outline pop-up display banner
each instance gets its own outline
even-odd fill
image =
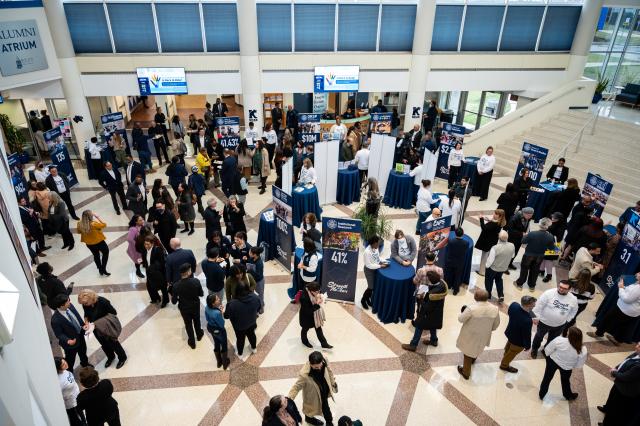
[[[515,179],[521,176],[523,167],[529,169],[529,177],[535,184],[539,183],[542,176],[545,162],[548,155],[548,149],[543,147],[532,144],[525,141],[523,144],[522,152],[515,175]]]
[[[361,226],[360,220],[340,218],[332,218],[322,217],[323,237],[323,259],[322,282],[322,291],[327,294],[328,299],[344,302],[354,303],[355,299]]]
[[[444,269],[445,250],[448,243],[451,223],[451,216],[441,218],[432,220],[427,222],[423,222],[420,227],[420,238],[418,250],[417,269],[423,266],[426,262],[426,253],[431,252],[436,255],[436,264]]]
[[[72,187],[79,183],[67,149],[64,143],[64,138],[60,127],[57,127],[44,133],[44,137],[45,141],[49,147],[49,154],[53,164],[57,167],[58,171],[66,174],[69,181],[69,185]]]
[[[11,179],[14,190],[18,198],[27,197],[28,193],[28,186],[27,181],[24,175],[22,164],[20,160],[20,154],[14,153],[15,154],[8,155],[7,158],[10,174],[11,172]]]
[[[321,131],[320,126],[321,114],[311,114],[305,113],[298,115],[298,130],[297,134],[298,140],[302,141],[304,145],[315,143],[320,141],[320,135]]]
[[[371,113],[371,134],[390,134],[392,129],[391,127],[392,117],[392,113],[385,112],[387,113]]]
[[[272,192],[274,207],[274,218],[276,226],[275,240],[276,246],[276,255],[275,259],[289,271],[291,267],[293,230],[292,221],[292,197],[277,187],[272,185]]]
[[[594,202],[594,215],[600,217],[605,207],[612,190],[613,184],[597,175],[589,172],[586,179],[585,184],[583,188],[582,195],[587,195],[591,196]]]
[[[443,123],[443,130],[440,139],[440,148],[437,167],[436,176],[445,180],[449,179],[448,160],[450,151],[454,149],[457,143],[464,143],[465,128],[466,127],[450,123]]]
[[[219,138],[219,142],[223,148],[228,149],[235,150],[239,144],[240,140],[240,117],[218,117],[216,120],[216,126],[218,130]]]
[[[613,256],[603,276],[600,286],[606,293],[610,287],[617,285],[620,277],[624,275],[633,275],[638,269],[640,262],[640,216],[637,212],[632,212],[625,226],[620,240],[617,246]]]

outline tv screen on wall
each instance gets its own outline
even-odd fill
[[[318,93],[329,92],[357,92],[359,88],[359,66],[323,66],[321,67],[315,67],[314,78],[314,92]]]
[[[185,72],[184,68],[137,68],[137,77],[141,96],[156,95],[164,95],[187,94],[188,91]]]

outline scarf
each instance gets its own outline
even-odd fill
[[[408,256],[410,253],[408,245],[406,238],[404,238],[397,240],[398,242],[398,247],[399,255],[402,256]]]
[[[277,416],[283,425],[288,426],[297,426],[297,422],[293,419],[286,409],[286,406],[284,406],[277,412]]]

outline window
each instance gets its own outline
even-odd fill
[[[108,12],[116,51],[118,53],[135,53],[158,52],[154,21],[151,6],[150,4],[136,3],[107,3]]]
[[[467,6],[461,46],[461,51],[496,51],[497,49],[504,12],[504,6]]]
[[[507,10],[500,46],[500,51],[534,51],[538,36],[540,26],[544,10],[544,6],[509,6]]]
[[[334,51],[335,17],[335,6],[332,4],[295,4],[294,8],[295,44],[295,51]]]
[[[87,53],[112,53],[112,47],[105,15],[104,12],[103,4],[73,4],[65,3],[64,8],[73,45],[76,54]]]
[[[436,10],[432,38],[432,51],[457,51],[462,18],[464,6],[437,5]]]
[[[198,4],[194,3],[156,3],[156,15],[161,44],[162,52],[202,52],[203,48],[199,9]]]
[[[205,31],[207,52],[239,52],[239,38],[237,17],[236,4],[224,3],[202,3]]]
[[[382,5],[382,10],[380,34],[379,47],[379,51],[412,51],[415,24],[416,5]]]
[[[548,6],[541,36],[538,48],[539,51],[570,51],[581,10],[581,6]]]
[[[343,51],[376,51],[376,45],[379,5],[354,5],[340,4],[338,11],[339,15],[338,28],[338,50]]]
[[[291,22],[291,5],[287,4],[257,4],[257,13],[259,48],[260,52],[292,52]]]

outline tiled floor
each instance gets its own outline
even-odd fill
[[[233,354],[229,371],[216,368],[211,341],[208,336],[193,350],[186,345],[186,334],[177,308],[171,304],[164,309],[149,304],[144,281],[137,278],[132,263],[125,253],[127,217],[115,215],[108,195],[86,178],[85,170],[77,170],[82,185],[72,196],[79,212],[90,207],[108,222],[106,233],[111,249],[108,269],[113,273],[108,279],[100,277],[85,246],[78,242],[73,252],[61,251],[59,238],[48,241],[53,247],[45,260],[53,264],[56,272],[66,283],[75,282],[75,294],[84,287],[93,288],[112,301],[123,324],[122,342],[129,359],[122,369],[104,368],[104,355],[95,340],[88,342],[92,358],[101,376],[113,380],[124,425],[259,425],[262,410],[271,395],[287,393],[310,352],[299,340],[298,306],[290,304],[286,291],[290,284],[290,274],[272,261],[266,265],[266,312],[258,320],[258,353],[240,359]],[[618,347],[586,338],[590,354],[587,365],[573,374],[572,383],[580,398],[570,404],[562,398],[558,376],[544,401],[538,400],[537,391],[544,367],[544,359],[533,360],[523,353],[513,363],[521,370],[516,374],[506,374],[497,368],[506,340],[503,333],[508,319],[502,306],[501,324],[473,369],[471,380],[462,380],[455,367],[462,359],[455,345],[460,326],[456,319],[461,306],[472,301],[472,293],[465,289],[458,296],[448,295],[445,304],[444,327],[439,333],[439,346],[435,348],[420,345],[416,353],[404,352],[400,346],[411,338],[413,329],[409,322],[384,325],[369,311],[362,310],[361,306],[328,302],[325,307],[327,318],[325,334],[335,349],[323,351],[335,372],[340,390],[331,406],[335,416],[346,414],[362,420],[365,425],[456,425],[477,424],[580,425],[595,424],[602,419],[595,407],[604,403],[612,382],[606,369],[616,364],[630,351],[630,346]],[[488,201],[471,200],[464,229],[474,240],[479,236],[478,216],[490,212],[507,177],[495,176]],[[199,260],[205,256],[204,224],[198,219],[196,234],[183,238],[183,246],[193,250]],[[260,195],[255,186],[250,189],[247,210],[256,215],[271,204],[270,193]],[[414,230],[415,214],[411,211],[385,208],[394,218],[394,228]],[[588,330],[602,296],[598,295],[579,319],[578,324],[583,331]],[[347,207],[324,206],[324,215],[346,216],[356,205]],[[511,285],[512,275],[506,278],[506,305],[523,294]],[[248,241],[255,243],[258,220],[247,220],[251,225]],[[367,286],[361,271],[357,283],[357,301]],[[536,296],[553,285],[540,282],[535,292]],[[230,345],[236,342],[233,330],[227,322]],[[313,331],[309,337],[315,349],[321,349]],[[444,190],[444,181],[435,183],[436,192]],[[472,272],[470,287],[475,286],[478,276]],[[165,177],[163,168],[152,177]],[[222,194],[217,190],[213,196],[222,201]],[[474,252],[474,263],[478,262],[480,253]],[[302,400],[299,395],[296,401],[301,408]],[[389,250],[390,244],[385,244],[385,255]]]

